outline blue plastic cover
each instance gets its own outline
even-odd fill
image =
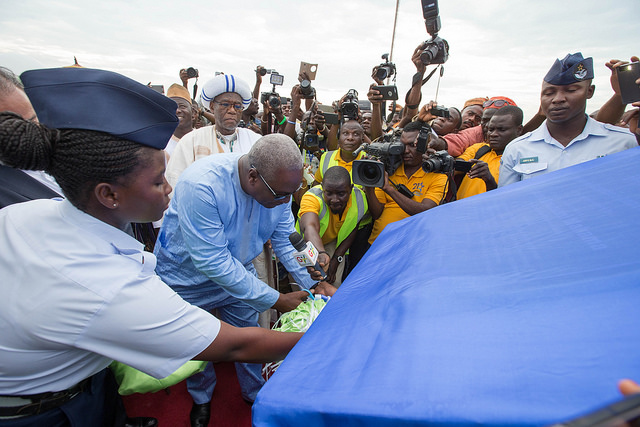
[[[620,399],[616,382],[623,378],[640,379],[640,148],[635,148],[437,208],[388,226],[273,377],[263,387],[253,407],[253,423],[257,426],[367,426],[448,425],[539,426],[565,420]]]

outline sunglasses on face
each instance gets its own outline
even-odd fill
[[[278,201],[283,200],[291,196],[301,188],[302,188],[302,181],[300,184],[298,188],[294,191],[290,193],[282,194],[277,194],[267,182],[254,165],[251,165],[251,169],[252,167],[256,172],[262,181],[272,194],[275,201]]]

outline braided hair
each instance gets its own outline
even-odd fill
[[[29,170],[44,170],[55,178],[69,201],[80,210],[86,210],[92,191],[98,183],[125,183],[126,176],[142,163],[146,163],[142,154],[144,147],[140,144],[105,133],[96,131],[71,129],[60,130],[50,129],[38,123],[30,122],[11,112],[0,112],[0,162],[8,166]]]

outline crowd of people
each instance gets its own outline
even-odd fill
[[[0,425],[155,425],[155,420],[126,418],[108,367],[114,359],[158,377],[168,376],[188,360],[235,360],[243,398],[251,405],[264,382],[260,362],[282,359],[301,335],[271,331],[272,313],[295,310],[307,297],[321,294],[331,298],[387,225],[446,204],[639,145],[638,101],[626,112],[615,70],[627,62],[610,60],[612,99],[588,116],[586,104],[593,94],[594,61],[577,53],[555,61],[543,79],[538,113],[525,123],[522,110],[507,96],[473,97],[459,108],[422,101],[421,88],[426,68],[418,47],[411,58],[417,69],[402,107],[394,101],[384,115],[388,101],[377,87],[383,83],[375,66],[366,102],[351,91],[330,106],[320,104],[305,72],[287,98],[259,92],[266,70],[258,65],[254,88],[234,74],[224,73],[207,80],[194,100],[189,91],[190,72],[179,70],[180,82],[170,86],[165,95],[115,73],[78,67],[27,71],[18,79],[10,70],[0,67],[0,225],[4,232],[0,271],[3,278],[0,325],[6,332],[0,339]],[[191,426],[208,426],[216,377],[212,363],[186,381],[194,403],[190,415]],[[297,231],[316,248],[319,269],[297,263],[290,235]],[[380,173],[375,186],[362,181],[360,173]],[[624,392],[637,391],[634,383],[624,382]],[[295,290],[280,286],[283,281],[295,283]],[[95,100],[100,99],[100,114],[95,110]]]

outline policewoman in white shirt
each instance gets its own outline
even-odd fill
[[[159,378],[168,376],[189,360],[260,362],[282,359],[300,338],[301,334],[281,333],[260,328],[236,328],[221,322],[205,311],[187,303],[154,275],[155,257],[125,231],[131,222],[150,222],[160,219],[168,204],[171,188],[164,178],[165,160],[162,150],[178,123],[175,102],[128,78],[108,71],[74,68],[25,71],[21,78],[42,124],[28,122],[13,113],[0,112],[0,161],[6,165],[23,169],[47,171],[59,182],[66,200],[39,200],[16,204],[0,210],[0,331],[0,426],[80,426],[123,425],[124,414],[116,410],[118,399],[115,383],[107,368],[114,359]]]

